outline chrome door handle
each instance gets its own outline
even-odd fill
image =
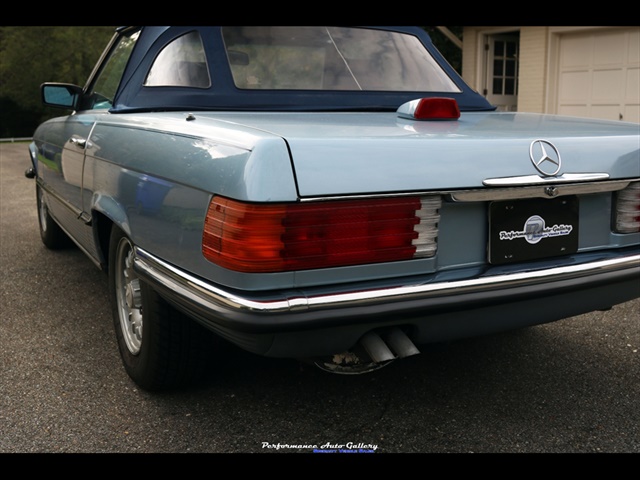
[[[87,140],[83,138],[74,138],[69,138],[69,142],[78,147],[83,149],[87,147]]]

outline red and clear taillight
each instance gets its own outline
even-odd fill
[[[618,233],[634,233],[640,231],[640,182],[636,182],[631,184],[616,195],[615,210],[615,231]]]
[[[277,272],[356,265],[431,257],[436,254],[440,202],[440,196],[407,197],[286,204],[251,204],[215,196],[211,202],[206,216],[203,237],[203,255],[211,262],[232,270],[244,272]]]

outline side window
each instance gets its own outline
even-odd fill
[[[174,40],[160,52],[154,62],[144,83],[145,87],[166,86],[176,86],[185,87],[208,88],[211,84],[206,58],[202,41],[198,31],[193,31]]]
[[[117,45],[113,49],[92,87],[87,103],[84,107],[87,109],[107,109],[111,107],[118,87],[128,61],[136,41],[139,36],[140,31],[135,31],[131,33],[123,35],[119,40]]]

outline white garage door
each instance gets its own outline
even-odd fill
[[[610,29],[598,29],[587,32],[563,34],[560,39],[558,104],[557,113],[578,116],[640,122],[640,27],[618,27]]]

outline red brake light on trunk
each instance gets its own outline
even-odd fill
[[[460,116],[460,111],[456,100],[452,98],[442,97],[431,97],[418,99],[408,102],[400,106],[397,111],[399,116],[416,120],[457,120]]]
[[[457,119],[460,117],[460,113],[458,105],[455,99],[449,98],[424,98],[419,101],[414,114],[415,118],[420,120],[431,119]]]
[[[209,260],[225,268],[245,272],[277,272],[403,260],[412,258],[433,256],[436,250],[437,226],[440,197],[425,197],[429,202],[419,197],[409,197],[315,203],[275,204],[250,204],[214,196],[210,205],[205,221],[203,237],[203,255]]]

